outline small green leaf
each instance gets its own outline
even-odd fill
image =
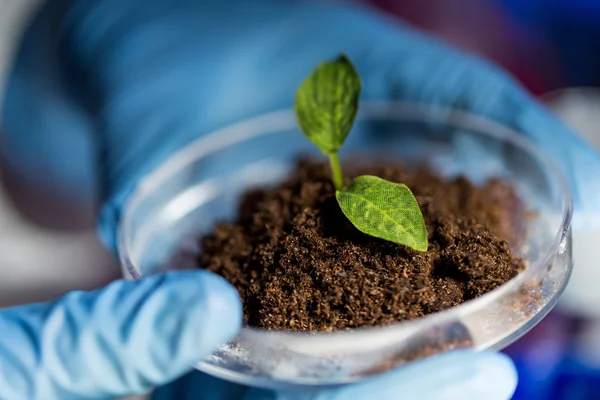
[[[422,214],[414,195],[406,185],[393,183],[377,177],[365,175],[355,178],[347,188],[336,192],[338,202],[344,214],[357,229],[366,234],[407,246],[419,251],[427,251],[428,245],[427,232]]]
[[[360,92],[362,84],[359,76],[352,63],[346,56],[342,55],[337,60],[325,62],[319,65],[314,71],[300,86],[296,95],[295,110],[300,128],[309,139],[327,155],[335,153],[343,144],[353,125],[357,112]]]

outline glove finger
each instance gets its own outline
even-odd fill
[[[517,375],[514,366],[507,356],[497,353],[460,350],[422,360],[381,376],[353,385],[319,391],[309,391],[303,392],[293,391],[271,394],[263,390],[253,390],[247,393],[247,400],[271,399],[286,400],[290,399],[307,400],[342,400],[365,399],[391,400],[404,399],[437,400],[455,400],[472,399],[505,400],[510,399],[516,387]]]
[[[73,292],[55,302],[7,309],[0,314],[0,382],[0,399],[59,399],[120,396],[144,392],[158,385],[164,384],[191,370],[193,365],[219,345],[231,339],[241,325],[241,304],[235,289],[219,277],[207,272],[197,271],[172,273],[149,277],[139,281],[119,281],[97,292]]]

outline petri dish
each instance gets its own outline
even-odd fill
[[[570,224],[572,211],[570,187],[553,161],[522,135],[506,126],[463,111],[401,102],[363,102],[354,128],[340,154],[342,159],[356,154],[401,161],[405,164],[426,164],[448,178],[462,174],[477,184],[491,178],[503,178],[513,183],[521,200],[535,216],[526,222],[517,215],[511,223],[523,227],[526,241],[514,250],[526,261],[527,268],[506,284],[484,295],[453,308],[418,319],[379,327],[360,328],[329,333],[307,333],[259,330],[245,326],[233,341],[224,344],[196,366],[199,370],[217,377],[247,385],[277,389],[301,386],[328,386],[355,382],[424,357],[462,347],[481,349],[502,349],[534,327],[556,304],[568,281],[572,269]],[[299,154],[321,154],[298,130],[293,110],[281,110],[238,123],[201,137],[174,155],[139,182],[124,207],[118,230],[118,251],[124,276],[133,279],[170,270],[194,268],[193,257],[199,250],[197,236],[209,231],[216,222],[233,218],[241,195],[250,188],[273,185],[285,178]]]

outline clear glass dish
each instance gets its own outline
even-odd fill
[[[244,327],[234,341],[224,345],[198,365],[198,369],[214,376],[244,384],[272,388],[331,385],[353,382],[425,356],[459,347],[501,349],[528,331],[547,314],[556,303],[568,280],[572,268],[570,223],[572,208],[569,186],[553,162],[521,136],[507,127],[458,110],[432,108],[412,103],[362,103],[359,118],[341,153],[342,158],[358,153],[382,159],[387,157],[408,163],[425,163],[449,178],[462,173],[478,184],[491,177],[507,178],[516,186],[519,196],[536,215],[526,223],[526,244],[515,250],[527,261],[527,269],[505,285],[460,306],[416,320],[385,326],[330,333],[298,333],[260,330]],[[234,218],[240,195],[249,188],[277,183],[288,174],[296,156],[303,153],[321,154],[298,130],[293,110],[285,110],[268,114],[230,126],[201,138],[176,154],[140,182],[124,208],[118,231],[118,250],[125,276],[132,279],[168,270],[194,268],[193,257],[198,251],[197,236],[209,231],[216,221]],[[524,227],[524,221],[515,217],[514,223]]]

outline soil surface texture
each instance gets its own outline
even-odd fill
[[[257,190],[247,193],[241,202],[237,221],[219,223],[209,235],[200,238],[202,251],[197,260],[198,266],[221,275],[236,286],[242,298],[246,323],[251,326],[266,329],[309,331],[331,331],[364,326],[383,325],[417,318],[459,305],[494,289],[510,280],[526,267],[513,252],[509,244],[518,241],[512,225],[520,204],[512,187],[503,181],[492,180],[481,186],[475,186],[463,177],[447,181],[426,169],[407,170],[396,164],[367,165],[354,163],[344,166],[346,185],[355,176],[369,174],[406,185],[413,191],[421,208],[428,230],[429,251],[419,252],[403,246],[362,234],[344,216],[337,203],[328,164],[302,158],[291,177],[276,187]]]

